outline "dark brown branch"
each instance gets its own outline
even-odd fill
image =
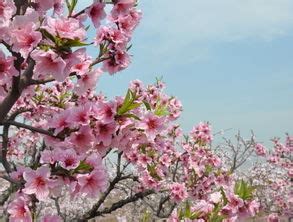
[[[9,112],[21,95],[22,91],[28,86],[31,78],[32,78],[34,66],[35,66],[35,62],[31,59],[29,59],[29,64],[26,70],[22,75],[21,77],[13,77],[12,86],[11,90],[5,98],[0,105],[0,122],[3,122]]]
[[[1,153],[0,157],[0,161],[2,164],[7,173],[10,173],[11,171],[11,167],[7,159],[7,153],[9,141],[8,135],[9,137],[9,125],[5,125],[3,128],[2,143]]]
[[[54,135],[54,133],[47,130],[42,129],[38,128],[32,126],[17,122],[13,121],[6,121],[1,124],[5,126],[7,125],[11,125],[21,128],[27,129],[33,132],[35,132],[46,135],[53,137],[59,138],[59,137]]]
[[[168,196],[162,197],[160,200],[158,208],[156,214],[159,218],[162,210],[163,210],[163,206],[170,198],[169,194]]]
[[[0,197],[0,206],[3,206],[10,196],[12,192],[12,187],[11,186],[6,190],[4,191]]]
[[[94,216],[100,216],[105,214],[109,214],[116,210],[121,208],[130,203],[135,202],[140,199],[142,199],[150,195],[155,193],[155,191],[153,190],[145,190],[147,191],[140,192],[123,200],[121,200],[113,204],[112,205],[112,206],[101,211],[96,212],[96,215]]]
[[[48,78],[50,79],[42,80],[31,79],[30,84],[31,85],[35,85],[44,84],[55,81],[55,79],[53,78]]]

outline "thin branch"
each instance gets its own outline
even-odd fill
[[[140,192],[123,200],[121,200],[113,204],[111,205],[113,206],[104,209],[104,210],[96,212],[96,215],[94,216],[100,216],[105,214],[109,214],[116,210],[121,208],[126,205],[130,203],[135,202],[140,199],[142,199],[150,195],[155,193],[155,191],[153,190],[145,190],[147,191]]]
[[[27,129],[33,132],[35,132],[46,135],[57,138],[61,138],[53,134],[53,132],[46,130],[38,128],[28,125],[14,121],[6,121],[0,124],[5,126],[10,125],[11,125],[22,128]]]
[[[1,153],[0,157],[0,161],[2,164],[4,168],[8,174],[11,172],[11,167],[7,159],[7,153],[9,141],[8,135],[9,137],[9,125],[5,125],[3,128],[2,143]]]
[[[159,218],[160,216],[160,214],[163,208],[163,206],[170,198],[169,194],[168,196],[162,197],[160,200],[158,208],[156,214]]]
[[[65,222],[66,220],[65,221],[66,218],[61,211],[60,205],[59,202],[59,197],[55,198],[51,198],[55,201],[54,202],[57,212],[60,217],[62,217],[62,218]]]

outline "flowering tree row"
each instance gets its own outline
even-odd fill
[[[125,95],[116,97],[109,101],[104,95],[95,93],[95,87],[101,75],[105,73],[114,74],[128,67],[130,60],[129,54],[131,37],[141,18],[141,12],[137,9],[135,0],[97,0],[84,9],[77,11],[77,0],[0,0],[0,37],[1,43],[8,53],[0,52],[0,105],[1,147],[0,160],[4,170],[0,177],[9,183],[9,187],[3,191],[0,200],[4,216],[11,221],[82,221],[112,213],[128,204],[153,196],[160,195],[160,200],[157,206],[152,206],[158,218],[167,218],[171,221],[236,221],[241,218],[254,217],[260,209],[260,204],[256,197],[256,190],[253,184],[237,178],[232,172],[212,150],[210,146],[212,135],[210,125],[206,123],[199,123],[187,136],[183,136],[180,127],[175,122],[182,110],[181,101],[164,93],[165,84],[158,80],[155,84],[146,86],[138,80],[132,81]],[[62,197],[70,198],[71,202],[87,198],[90,204],[73,216],[66,214],[71,208],[70,204],[61,207]],[[126,196],[116,196],[106,205],[109,198],[122,185],[127,187]],[[115,170],[105,163],[116,156]],[[94,47],[97,53],[92,58],[87,52],[88,47]],[[283,165],[278,159],[283,151],[272,156],[277,164]],[[94,39],[88,39],[89,32],[94,30],[95,34]],[[262,153],[260,145],[257,145],[257,152]],[[47,206],[54,202],[54,208]]]

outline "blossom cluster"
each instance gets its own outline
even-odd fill
[[[291,180],[293,175],[292,172],[293,166],[291,161],[290,156],[293,150],[292,142],[292,138],[288,135],[284,144],[280,142],[279,138],[272,139],[273,145],[273,150],[269,150],[264,146],[258,143],[255,146],[255,153],[261,157],[265,158],[266,162],[260,165],[256,165],[252,168],[251,173],[251,179],[253,184],[257,187],[259,187],[258,191],[258,195],[263,203],[263,211],[271,215],[268,217],[268,221],[279,221],[279,216],[285,215],[289,217],[292,216],[292,192],[291,190],[292,184]]]

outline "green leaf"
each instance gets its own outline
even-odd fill
[[[148,102],[144,100],[143,102],[145,106],[148,111],[151,111],[151,106]]]
[[[63,43],[63,47],[78,47],[87,46],[91,44],[81,42],[79,39],[66,39],[65,43]]]
[[[169,115],[169,112],[167,106],[163,106],[159,105],[156,109],[154,113],[156,114],[154,115],[161,116],[165,116]]]
[[[123,114],[123,116],[136,119],[137,120],[142,120],[137,116],[133,114],[129,113],[127,114]]]
[[[223,198],[224,204],[225,206],[228,202],[228,200],[224,191],[223,187],[221,187],[220,190],[221,194]]]
[[[211,165],[207,165],[205,171],[205,172],[208,176],[213,170],[213,167]]]
[[[192,214],[191,209],[190,203],[187,201],[186,200],[185,212],[185,216],[186,218],[190,218]]]
[[[40,29],[40,31],[45,38],[49,39],[55,43],[56,41],[56,37],[51,34],[45,29]]]
[[[118,110],[117,113],[118,115],[122,115],[128,111],[131,110],[131,109],[132,104],[133,106],[132,109],[136,108],[136,105],[134,105],[133,104],[135,99],[135,95],[129,88],[127,92],[127,93],[124,99],[124,101],[122,105]],[[140,104],[137,106],[138,107]]]
[[[68,0],[66,0],[67,7],[69,12],[69,15],[71,15],[74,10],[75,6],[76,7],[78,0],[71,0],[70,4]]]
[[[178,216],[180,220],[183,220],[184,218],[184,213],[182,209],[180,208],[177,213],[178,213]]]
[[[131,43],[131,45],[127,47],[126,51],[129,51],[132,47],[133,45]]]
[[[190,215],[189,219],[194,220],[198,218],[199,217],[199,213],[197,212],[193,212],[191,216]]]
[[[251,186],[246,182],[242,179],[242,180],[237,181],[235,185],[234,190],[235,194],[236,194],[241,198],[244,200],[252,199],[253,197],[253,193],[255,189],[253,186]]]
[[[127,111],[129,111],[139,107],[141,104],[142,103],[132,103],[132,104],[128,106]]]
[[[151,176],[155,179],[160,181],[161,180],[163,179],[157,174],[156,167],[155,165],[149,165],[148,163],[147,168],[147,169],[150,175]]]
[[[212,214],[209,218],[209,220],[207,221],[214,222],[222,222],[225,218],[225,216],[214,214]]]
[[[88,171],[92,170],[92,166],[88,164],[84,161],[81,161],[79,165],[75,170],[75,172],[84,171]]]

